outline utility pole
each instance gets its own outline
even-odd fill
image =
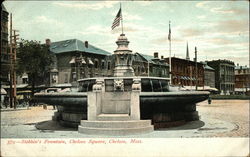
[[[16,110],[16,101],[17,103],[16,98],[17,94],[16,83],[16,54],[17,44],[17,40],[20,38],[16,38],[20,35],[15,33],[19,31],[17,30],[13,30],[14,35],[12,37],[14,38],[13,47],[11,48],[15,48],[13,50],[13,56],[14,54],[13,59],[13,81],[14,89],[13,93],[14,101],[14,107]]]
[[[13,108],[13,89],[12,85],[13,81],[13,65],[12,61],[13,61],[12,44],[12,14],[10,14],[10,45],[9,43],[10,47],[10,73],[9,71],[10,79],[10,89],[9,93],[10,97],[10,108]]]
[[[198,87],[197,88],[198,79],[198,75],[197,62],[197,48],[195,46],[195,72],[196,70],[195,74],[196,72],[195,78],[196,76],[196,91]]]
[[[17,30],[13,30],[12,27],[12,14],[10,14],[10,44],[10,108],[13,108],[13,106],[16,110],[16,67],[15,69],[16,61],[16,56],[17,40],[18,40],[17,36],[19,36],[19,35],[15,33],[19,31]],[[14,35],[12,35],[12,32],[14,32]],[[13,87],[14,84],[14,89]],[[14,39],[14,43],[13,41]]]

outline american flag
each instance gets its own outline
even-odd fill
[[[121,8],[120,8],[116,16],[116,18],[115,18],[111,28],[112,28],[112,30],[116,27],[120,25],[120,20],[122,20]]]
[[[171,34],[170,21],[169,24],[169,30],[168,39],[170,42],[171,38]]]

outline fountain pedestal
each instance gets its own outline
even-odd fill
[[[94,134],[117,135],[121,135],[138,134],[152,132],[154,127],[151,124],[151,120],[140,120],[140,108],[139,104],[140,88],[140,83],[135,79],[132,87],[132,91],[128,92],[123,92],[119,90],[112,92],[106,92],[102,86],[103,82],[99,81],[93,86],[93,92],[88,92],[88,115],[87,120],[82,120],[77,130],[81,133],[88,134]]]

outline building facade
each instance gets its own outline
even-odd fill
[[[8,18],[9,14],[3,4],[1,4],[1,50],[0,54],[1,58],[1,67],[0,74],[1,84],[8,84],[9,81],[8,76],[10,68],[10,55],[8,51]]]
[[[204,85],[207,86],[214,88],[215,86],[215,71],[212,67],[208,66],[206,62],[202,63],[204,64]]]
[[[173,57],[171,57],[171,75],[172,73],[171,80],[173,85],[190,86],[196,86],[196,82],[198,87],[203,87],[204,85],[204,71],[203,64],[197,62],[197,76],[196,73],[196,62],[188,60],[189,59],[184,59]],[[165,60],[168,64],[169,62],[169,58],[165,58]]]
[[[157,52],[154,53],[154,56],[147,55],[140,53],[136,52],[133,57],[133,59],[132,66],[135,72],[135,76],[149,76],[160,77],[164,77],[168,78],[169,76],[169,66],[165,61],[162,55],[161,60],[159,57]]]
[[[246,66],[239,66],[239,64],[237,64],[237,66],[235,68],[235,92],[239,92],[246,93],[250,94],[249,92],[250,90],[250,68]]]
[[[88,41],[83,42],[79,40],[75,39],[67,40],[56,42],[51,42],[47,39],[45,43],[50,45],[50,51],[54,56],[54,65],[50,67],[50,73],[47,82],[50,85],[57,84],[72,83],[76,83],[78,79],[93,77],[98,77],[105,76],[112,70],[107,67],[106,60],[106,56],[112,55],[110,53],[104,50],[98,48],[88,43]]]
[[[58,84],[66,84],[71,83],[72,85],[76,85],[78,79],[88,78],[93,77],[109,77],[114,75],[115,63],[115,56],[111,54],[111,53],[96,47],[88,43],[88,41],[83,42],[77,39],[65,40],[64,41],[52,42],[47,38],[46,44],[50,45],[50,51],[54,57],[54,65],[50,66],[50,71],[46,78],[45,77],[46,86],[52,86]],[[146,55],[139,53],[133,53],[132,56],[132,67],[136,76],[148,76],[169,77],[169,67],[162,57],[162,59],[158,59],[158,53],[155,53],[155,56]]]
[[[227,60],[212,60],[214,61],[209,61],[207,62],[208,66],[213,67],[211,68],[215,69],[215,87],[223,94],[230,94],[234,93],[235,83],[234,65],[234,62]]]

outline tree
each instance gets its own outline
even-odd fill
[[[39,78],[44,78],[46,73],[49,69],[48,68],[53,62],[52,56],[53,58],[53,56],[49,50],[49,46],[45,44],[40,44],[40,42],[31,40],[32,41],[21,39],[20,45],[18,49],[17,50],[17,56],[18,60],[17,65],[17,74],[22,75],[24,72],[28,74],[29,82],[29,83],[32,87],[32,97],[34,93],[35,86],[39,82],[37,82]]]

